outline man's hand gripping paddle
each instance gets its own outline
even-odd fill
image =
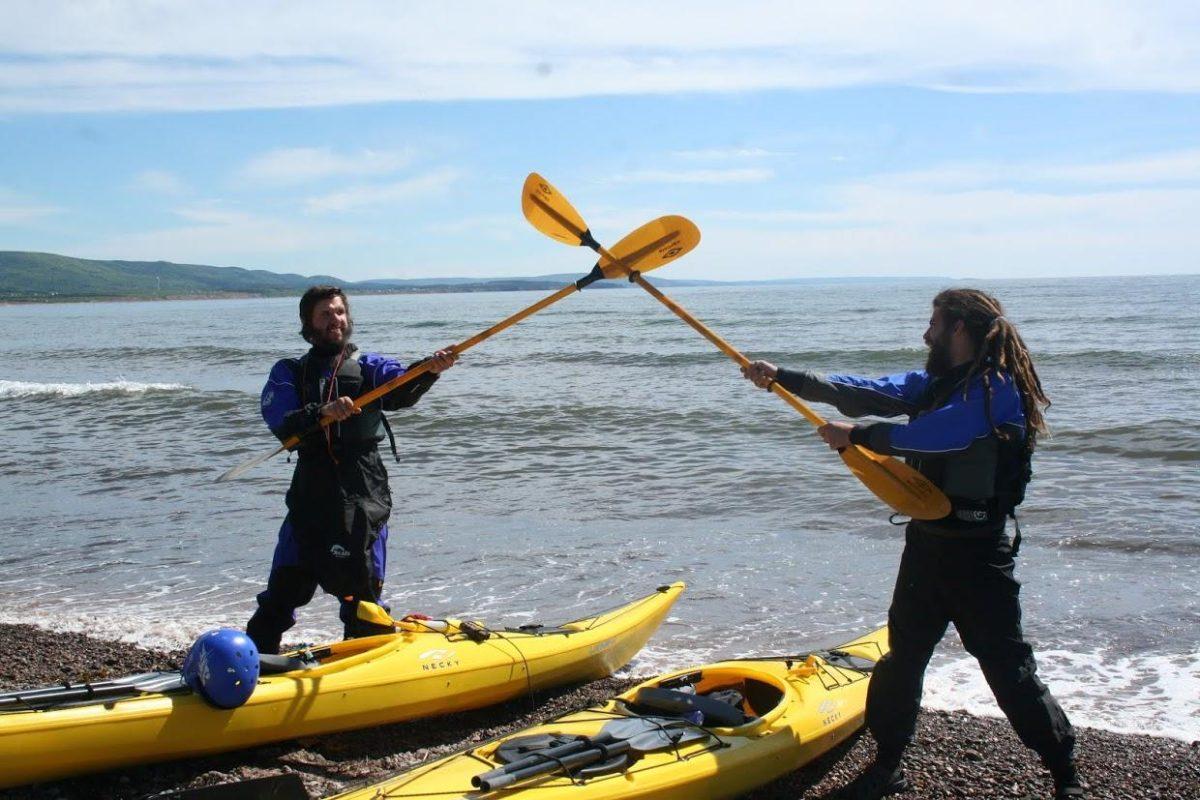
[[[876,453],[856,445],[838,451],[846,466],[873,493],[896,512],[917,519],[940,519],[952,510],[948,498],[921,474],[897,459]],[[540,176],[532,173],[527,180],[522,198],[522,209],[529,222],[540,232],[569,245],[589,247],[601,256],[597,269],[610,270],[615,265],[627,264],[631,253],[644,251],[647,235],[640,229],[621,240],[609,251],[596,242],[580,215],[562,195]],[[745,356],[642,277],[645,268],[626,268],[630,281],[635,282],[742,367],[747,367],[750,362]],[[826,421],[802,401],[777,383],[772,383],[771,390],[818,428]],[[681,240],[690,241],[693,248],[699,240],[699,232],[691,222],[682,217],[664,217],[654,222],[679,227]],[[665,258],[671,251],[660,251]],[[617,277],[606,271],[606,277]]]
[[[665,217],[650,222],[630,234],[622,241],[631,243],[623,252],[623,259],[596,266],[589,274],[473,336],[446,349],[458,355],[543,309],[601,279],[625,277],[631,271],[648,271],[662,266],[689,252],[700,239],[696,230],[694,239],[688,239],[689,231],[682,230],[671,222],[683,218]],[[286,440],[281,445],[229,470],[217,478],[217,482],[230,481],[277,454],[293,449],[305,437],[317,432],[332,423],[332,418],[324,417],[320,424]],[[361,408],[409,382],[430,369],[432,362],[427,360],[354,400],[354,408]],[[546,225],[570,226],[579,229],[582,235],[590,236],[578,215],[561,217],[555,209],[546,204]],[[547,183],[539,186],[532,174],[526,182],[522,197],[523,208],[538,202],[531,199],[532,194],[555,193]],[[542,213],[536,210],[525,215]]]

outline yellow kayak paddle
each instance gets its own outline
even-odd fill
[[[632,244],[626,249],[623,260],[596,266],[591,273],[465,340],[446,348],[456,354],[460,354],[522,320],[601,279],[624,277],[631,270],[643,272],[658,268],[684,255],[694,247],[699,238],[690,241],[673,221],[683,218],[665,217],[647,223],[625,238]],[[230,481],[277,454],[293,449],[305,437],[332,423],[332,418],[326,417],[316,426],[283,442],[279,447],[261,454],[229,470],[217,478],[217,482]],[[426,361],[355,399],[353,405],[357,408],[365,406],[423,374],[433,365]],[[527,203],[534,204],[535,210],[525,215],[537,214],[538,202],[543,203],[548,210],[553,208],[545,199],[554,193],[547,183],[544,188],[527,181],[522,197],[523,206]],[[558,218],[551,215],[556,212],[549,210],[545,218],[546,224],[575,225],[573,218]],[[535,195],[539,196],[537,201],[530,199]]]
[[[524,215],[537,230],[565,244],[589,247],[602,257],[596,269],[617,265],[625,270],[631,281],[635,282],[742,367],[749,366],[749,359],[642,277],[643,268],[629,268],[631,253],[644,254],[653,234],[645,229],[658,223],[679,231],[679,241],[688,243],[689,250],[699,243],[700,233],[694,224],[682,217],[673,216],[663,217],[622,239],[609,251],[597,242],[579,214],[564,197],[536,172],[527,178],[522,203]],[[892,457],[879,454],[857,445],[852,445],[839,451],[843,461],[853,474],[873,493],[896,512],[917,519],[938,519],[947,515],[951,508],[948,498],[926,478],[906,464]],[[772,383],[771,390],[818,428],[826,421],[800,399],[777,383]],[[669,247],[658,251],[659,258],[674,258]],[[531,184],[541,188],[533,195],[528,190]]]

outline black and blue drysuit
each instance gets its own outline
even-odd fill
[[[908,423],[877,422],[854,427],[850,441],[878,453],[902,457],[949,496],[953,511],[942,520],[910,521],[888,618],[890,652],[875,668],[868,694],[866,721],[877,743],[880,761],[894,767],[914,735],[926,665],[949,623],[953,622],[965,647],[978,661],[995,698],[1023,742],[1038,753],[1055,774],[1073,760],[1074,731],[1060,706],[1037,676],[1034,655],[1022,632],[1018,582],[1014,576],[1015,542],[1005,534],[1005,518],[1021,500],[1029,477],[1025,419],[1019,392],[1010,376],[992,373],[989,392],[979,374],[966,383],[967,364],[936,378],[921,370],[877,379],[843,375],[820,376],[809,372],[780,369],[776,381],[805,400],[835,405],[846,416],[908,417]]]
[[[388,478],[377,444],[390,432],[381,411],[411,407],[439,376],[428,372],[364,407],[361,413],[305,437],[297,447],[297,461],[286,499],[288,512],[280,528],[266,591],[257,595],[258,607],[246,630],[261,652],[278,653],[282,634],[295,624],[295,610],[311,600],[318,586],[339,599],[346,638],[390,631],[357,618],[357,601],[380,601],[386,566],[387,523],[393,506]],[[404,364],[377,354],[359,353],[352,344],[340,353],[324,353],[315,348],[299,359],[283,359],[274,365],[261,396],[262,417],[280,441],[310,430],[320,421],[319,406],[339,397],[355,398],[406,372]]]

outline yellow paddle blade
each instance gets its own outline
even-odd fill
[[[623,238],[607,252],[617,263],[601,259],[600,267],[606,278],[620,278],[633,271],[644,273],[660,267],[688,253],[699,244],[701,235],[697,226],[685,217],[674,215],[661,217],[643,225]]]
[[[358,619],[382,626],[393,627],[397,624],[388,613],[380,606],[374,603],[366,601],[359,601],[357,605],[356,614]]]
[[[534,227],[552,238],[573,246],[587,245],[591,247],[592,240],[586,223],[572,205],[550,183],[537,173],[531,173],[524,183],[521,200],[523,214]]]
[[[843,461],[851,471],[872,493],[898,513],[918,520],[931,520],[943,518],[951,512],[951,504],[947,497],[927,479],[908,465],[892,457],[875,453],[859,446],[854,445],[841,451]]]

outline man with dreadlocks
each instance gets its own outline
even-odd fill
[[[388,477],[377,446],[387,434],[395,454],[395,442],[382,411],[411,407],[458,358],[451,350],[436,351],[429,371],[372,403],[356,408],[355,399],[407,371],[400,362],[374,353],[361,353],[351,341],[353,326],[347,295],[336,286],[312,286],[300,299],[301,336],[312,346],[305,355],[276,362],[261,395],[261,413],[270,430],[281,440],[309,431],[324,418],[331,423],[320,432],[305,436],[297,447],[298,458],[286,499],[288,512],[280,528],[266,590],[257,595],[258,607],[245,629],[261,653],[278,653],[283,633],[295,624],[295,610],[311,601],[318,586],[339,599],[345,637],[350,638],[392,631],[357,618],[359,601],[378,602],[383,588],[388,522],[392,506]]]
[[[1023,499],[1037,436],[1046,430],[1041,408],[1050,406],[1025,344],[996,299],[979,290],[955,289],[938,293],[924,339],[929,351],[925,369],[877,379],[782,369],[766,361],[754,361],[742,373],[763,389],[775,382],[806,400],[834,405],[847,416],[909,417],[907,424],[883,422],[861,425],[830,421],[818,431],[834,450],[857,444],[878,453],[901,456],[951,498],[952,512],[938,521],[910,521],[888,618],[891,651],[875,668],[868,693],[866,719],[878,747],[876,761],[838,794],[844,799],[873,800],[907,788],[900,760],[914,733],[927,662],[952,621],[966,649],[977,659],[998,703],[1025,744],[1039,754],[1054,778],[1057,799],[1083,797],[1074,759],[1074,731],[1060,706],[1037,676],[1034,655],[1023,635],[1014,560],[1020,544],[1019,526],[1012,541],[1005,533],[1005,520]]]

